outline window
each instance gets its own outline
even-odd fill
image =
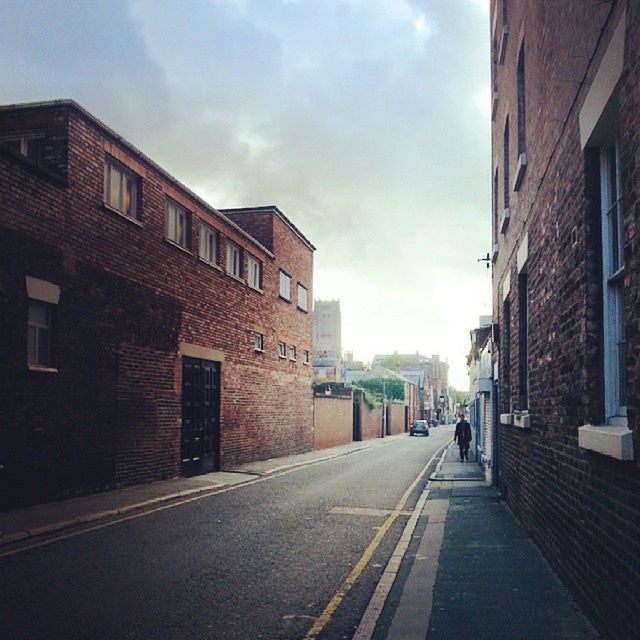
[[[52,362],[51,353],[52,309],[52,305],[44,302],[34,300],[30,300],[28,310],[28,326],[27,359],[29,365],[44,367],[51,367]]]
[[[509,209],[510,202],[509,167],[509,148],[510,144],[509,137],[509,120],[507,117],[503,135],[503,206],[505,210]]]
[[[308,292],[306,288],[298,282],[297,291],[297,296],[298,300],[297,304],[298,308],[306,312],[308,309]]]
[[[294,361],[297,360],[297,353],[296,348],[294,345],[290,345],[289,348],[289,359]]]
[[[519,312],[519,391],[520,395],[519,408],[521,411],[527,409],[529,405],[529,302],[528,279],[526,271],[519,275],[518,280]]]
[[[286,345],[284,342],[280,341],[278,344],[278,356],[281,358],[286,358]]]
[[[502,343],[503,369],[503,377],[504,383],[503,387],[504,393],[504,405],[509,413],[511,410],[511,329],[510,306],[509,300],[505,300],[503,304],[503,326],[502,335],[503,339]]]
[[[604,362],[605,413],[607,419],[626,416],[625,338],[624,323],[624,265],[619,158],[617,142],[610,146],[601,148],[600,156],[603,271]]]
[[[291,278],[288,274],[281,270],[280,269],[279,288],[279,296],[288,301],[292,300],[291,299]]]
[[[264,337],[262,334],[256,333],[254,335],[254,350],[259,352],[263,352],[264,350]]]
[[[188,248],[188,243],[189,215],[187,211],[173,201],[167,200],[166,204],[165,223],[165,235],[167,239],[184,248]]]
[[[525,92],[525,70],[524,47],[524,42],[519,51],[517,70],[517,93],[518,137],[518,155],[525,153],[526,149],[525,141],[526,127]]]
[[[29,133],[31,134],[13,135],[0,138],[4,144],[23,156],[34,162],[39,162],[41,159],[41,154],[44,141],[44,135],[39,133]]]
[[[241,250],[239,246],[230,241],[227,241],[226,249],[226,271],[231,275],[238,278],[241,278]]]
[[[309,350],[303,350],[303,364],[307,364],[308,365],[310,361],[310,354]]]
[[[493,184],[493,208],[492,215],[493,219],[492,232],[493,246],[497,245],[498,241],[498,237],[499,217],[498,213],[499,203],[498,205],[499,197],[499,183],[498,168],[495,169]]]
[[[252,288],[261,291],[262,289],[262,266],[261,262],[252,256],[248,256],[248,285]]]
[[[218,232],[204,224],[201,224],[200,229],[200,243],[199,256],[203,261],[216,266],[219,262],[219,241]]]
[[[130,218],[139,219],[137,202],[138,196],[138,177],[133,173],[112,159],[107,159],[105,165],[104,188],[105,204]]]

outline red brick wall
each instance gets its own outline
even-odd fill
[[[113,139],[77,108],[62,106],[0,113],[0,130],[36,122],[40,128],[51,127],[65,161],[68,187],[0,150],[0,274],[6,273],[5,298],[0,300],[3,379],[13,380],[2,399],[10,417],[0,423],[0,439],[5,477],[24,490],[6,501],[27,502],[96,488],[173,476],[180,472],[181,363],[179,344],[185,342],[221,351],[221,456],[222,466],[309,450],[313,446],[311,366],[303,364],[303,349],[311,350],[311,315],[296,308],[295,282],[304,282],[312,301],[312,249],[284,222],[273,213],[273,254],[264,251],[142,156]],[[56,313],[56,374],[33,373],[26,369],[26,309],[25,274],[51,281],[62,288]],[[198,259],[200,219],[219,230],[221,241],[220,265],[225,265],[224,241],[227,237],[243,249],[243,274],[246,279],[247,252],[263,262],[263,292],[254,291],[245,284]],[[107,151],[141,176],[141,225],[103,207],[103,167]],[[164,240],[165,199],[168,195],[192,213],[188,252]],[[278,298],[280,263],[292,276],[292,304]],[[297,346],[298,361],[278,358],[278,340]],[[265,335],[265,353],[254,351],[253,332]],[[68,136],[60,136],[60,126],[68,121]]]
[[[640,171],[638,167],[640,90],[640,8],[633,2],[599,3],[586,10],[583,1],[509,2],[509,38],[504,64],[497,64],[498,107],[493,126],[493,166],[500,174],[498,200],[502,209],[502,132],[507,112],[510,117],[510,159],[512,178],[516,160],[516,67],[521,33],[524,37],[526,57],[527,167],[521,188],[510,193],[511,220],[505,234],[500,234],[499,252],[494,268],[494,317],[499,319],[502,341],[506,335],[502,301],[502,284],[507,271],[511,278],[511,359],[506,363],[504,341],[500,358],[501,412],[509,412],[506,366],[510,367],[512,406],[523,409],[519,389],[519,335],[516,251],[526,229],[529,240],[529,361],[531,430],[500,426],[500,480],[510,505],[587,614],[608,638],[633,638],[638,632],[634,621],[640,618],[640,436],[638,418],[640,360],[638,227]],[[599,200],[599,179],[592,154],[581,150],[578,114],[623,7],[627,6],[626,60],[621,82],[619,135],[621,155],[625,249],[625,324],[627,344],[628,420],[634,439],[635,460],[623,462],[578,448],[578,428],[586,423],[602,423],[602,332]],[[503,29],[499,17],[497,35]]]
[[[353,398],[349,396],[314,396],[314,449],[320,449],[347,444],[353,441]]]

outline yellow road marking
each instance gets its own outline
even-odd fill
[[[440,447],[429,460],[416,478],[405,492],[392,512],[377,532],[360,559],[348,576],[304,637],[304,640],[315,640],[324,627],[330,622],[335,612],[370,560],[388,530],[402,512],[409,497],[418,483],[426,473],[431,464],[443,447]]]

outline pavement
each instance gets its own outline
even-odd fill
[[[457,447],[449,446],[443,452],[354,635],[354,640],[485,640],[594,640],[600,637],[574,603],[566,590],[508,508],[497,489],[487,483],[471,452],[469,462],[460,464]],[[0,556],[15,543],[61,532],[132,512],[160,507],[168,502],[193,498],[294,468],[356,453],[367,448],[387,445],[402,435],[243,465],[227,471],[136,486],[0,513]]]
[[[373,632],[363,636],[375,640],[594,640],[600,636],[581,612],[530,538],[525,533],[496,488],[486,482],[481,468],[470,451],[470,462],[460,463],[457,446],[450,446],[444,453],[425,490],[426,498],[409,546],[383,609],[379,613]]]

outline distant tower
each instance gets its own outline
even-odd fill
[[[339,300],[324,301],[320,300],[314,300],[313,327],[313,351],[315,356],[334,356],[339,358],[342,352],[341,345],[341,319],[340,304]]]

